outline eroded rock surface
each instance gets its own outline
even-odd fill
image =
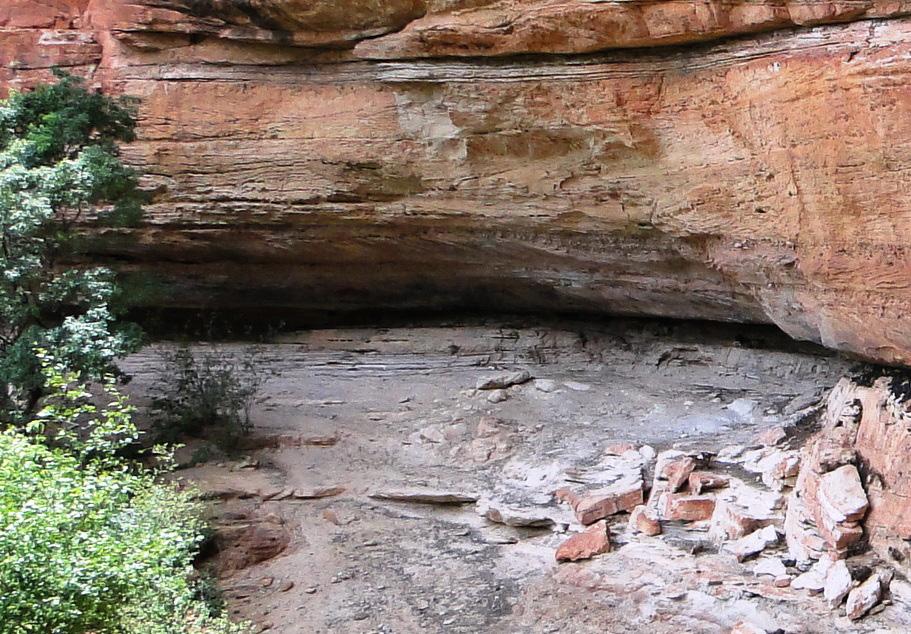
[[[911,164],[911,21],[901,0],[721,2],[702,0],[631,3],[558,0],[347,0],[335,2],[15,0],[0,7],[0,86],[24,86],[47,77],[53,64],[86,74],[95,84],[142,97],[140,140],[126,152],[155,194],[147,226],[129,235],[108,235],[95,250],[127,271],[150,273],[168,290],[151,302],[189,308],[318,312],[369,309],[553,309],[775,323],[793,336],[891,363],[911,363],[911,338],[902,322],[910,307],[911,194],[905,173]]]
[[[820,445],[807,436],[821,409],[805,395],[825,392],[848,370],[838,357],[775,349],[784,338],[752,339],[762,328],[695,330],[681,324],[620,324],[601,330],[576,326],[514,329],[501,327],[320,331],[290,335],[264,348],[262,361],[274,369],[252,413],[255,425],[243,456],[223,457],[207,442],[183,449],[181,461],[207,460],[174,475],[197,483],[216,508],[216,569],[231,610],[277,632],[573,632],[724,633],[732,631],[866,633],[909,630],[908,586],[889,550],[845,553],[846,559],[798,562],[778,539],[794,481],[785,479],[780,490],[769,488],[756,470],[767,455]],[[573,512],[572,499],[609,488],[632,474],[648,502],[630,510],[617,507],[587,528]],[[829,397],[822,434],[853,424],[863,429],[857,394],[844,383]],[[859,458],[844,464],[845,447],[857,453],[856,442],[805,458],[833,473],[847,464],[856,465],[871,506],[860,521],[866,530],[878,501]],[[478,380],[522,370],[553,383],[553,391],[540,391],[532,381],[509,387],[510,399],[490,404]],[[669,494],[715,504],[712,516],[661,517],[651,509]],[[129,359],[130,389],[140,407],[156,358],[147,351]],[[699,467],[671,494],[672,465],[688,465],[689,458]],[[755,403],[756,417],[746,420],[729,406],[745,396]],[[850,522],[860,511],[833,493],[830,499]],[[774,426],[783,429],[773,447],[753,440]],[[891,411],[903,411],[902,388],[891,391]],[[298,497],[297,491],[332,491],[328,497]],[[478,440],[496,442],[496,451],[477,452]]]

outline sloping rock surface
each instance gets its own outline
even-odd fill
[[[911,20],[907,1],[722,1],[589,2],[571,0],[347,0],[337,2],[190,0],[11,0],[0,7],[0,87],[23,87],[48,77],[54,65],[84,74],[100,87],[142,97],[140,139],[126,152],[154,193],[147,226],[127,234],[108,234],[95,251],[126,271],[153,275],[166,291],[148,301],[171,307],[324,311],[403,309],[559,310],[774,323],[795,337],[893,364],[911,363],[911,334],[902,322],[911,305],[911,179]]]

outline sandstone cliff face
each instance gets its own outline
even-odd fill
[[[890,363],[911,363],[911,330],[904,321],[911,304],[911,16],[911,1],[792,2],[512,0],[395,0],[295,1],[183,0],[13,0],[0,9],[0,84],[22,86],[46,77],[52,65],[70,67],[106,88],[142,97],[140,140],[126,152],[155,191],[148,226],[130,236],[108,236],[98,252],[128,270],[151,271],[170,287],[165,300],[173,305],[318,309],[424,308],[555,309],[775,323],[796,337]]]

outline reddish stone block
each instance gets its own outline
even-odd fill
[[[711,496],[694,496],[686,494],[668,493],[664,500],[662,518],[666,520],[691,521],[709,520],[712,516],[715,508],[715,498]]]
[[[557,550],[555,555],[557,562],[585,560],[610,551],[611,547],[609,530],[606,522],[602,520],[587,528],[584,532],[574,535],[565,541]]]

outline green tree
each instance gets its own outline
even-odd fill
[[[14,95],[0,102],[0,314],[0,412],[22,418],[34,410],[42,394],[43,378],[35,349],[49,349],[66,368],[77,373],[82,380],[96,379],[112,371],[115,359],[133,350],[139,341],[138,330],[117,322],[118,291],[112,271],[104,268],[74,265],[85,244],[82,230],[91,223],[122,225],[136,222],[141,214],[142,197],[136,173],[121,162],[117,143],[134,140],[135,102],[125,98],[116,99],[89,91],[79,79],[59,72],[57,83]]]
[[[30,423],[0,431],[0,634],[226,634],[247,631],[215,612],[202,598],[204,589],[194,578],[192,564],[203,536],[200,508],[191,493],[161,482],[156,473],[118,456],[140,436],[131,419],[132,409],[107,380],[107,405],[98,408],[77,377],[44,358],[48,392],[42,408]]]

